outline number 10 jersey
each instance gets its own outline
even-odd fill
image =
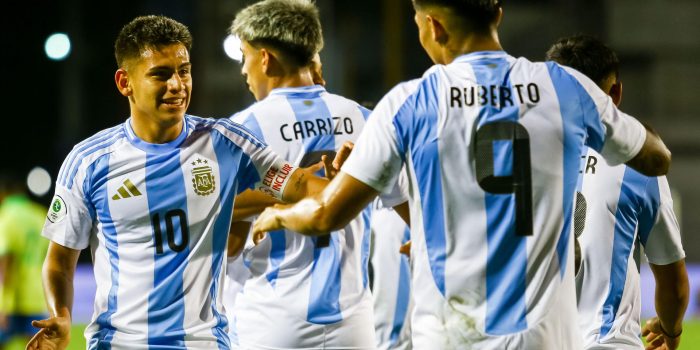
[[[85,332],[89,348],[138,349],[229,349],[228,338],[225,333],[226,321],[218,296],[223,285],[223,262],[235,194],[275,176],[274,180],[287,178],[288,164],[276,155],[252,132],[226,119],[203,119],[187,115],[184,120],[182,132],[175,140],[165,144],[150,144],[139,139],[132,130],[130,121],[99,133],[76,146],[66,159],[57,179],[55,194],[42,235],[61,245],[74,249],[91,248],[97,286],[93,317]],[[266,187],[267,192],[282,193],[285,181],[279,181],[280,187]]]
[[[579,157],[585,143],[600,151],[612,164],[627,161],[639,151],[644,141],[645,130],[639,122],[617,110],[611,100],[588,79],[579,73],[550,62],[534,63],[522,58],[514,58],[501,51],[472,53],[458,57],[450,65],[434,65],[422,78],[400,84],[385,96],[370,116],[367,124],[342,170],[379,191],[393,182],[405,161],[410,190],[413,292],[416,301],[412,319],[414,348],[461,348],[470,343],[475,348],[504,348],[573,349],[580,346],[581,340],[577,330],[571,235],[571,212],[578,174]]]

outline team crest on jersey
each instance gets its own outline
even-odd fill
[[[215,176],[212,173],[212,168],[208,164],[208,160],[199,158],[191,163],[194,167],[192,169],[192,182],[195,193],[201,196],[205,196],[210,194],[214,192],[216,188]]]
[[[50,222],[55,223],[59,222],[64,219],[67,213],[67,207],[64,200],[59,196],[55,195],[51,203],[47,216],[47,218]]]

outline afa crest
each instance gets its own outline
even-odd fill
[[[212,173],[212,169],[209,165],[205,165],[209,162],[206,160],[197,159],[197,161],[192,163],[194,165],[203,163],[204,165],[192,168],[192,182],[195,193],[201,196],[205,196],[210,194],[214,192],[216,188],[216,184],[214,175]]]

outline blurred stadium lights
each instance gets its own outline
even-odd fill
[[[50,189],[52,180],[50,175],[48,171],[41,167],[37,166],[32,169],[29,173],[27,179],[27,186],[30,192],[35,195],[39,197],[44,196]]]
[[[44,46],[45,52],[49,59],[58,61],[66,59],[70,53],[71,49],[71,43],[70,39],[66,34],[62,33],[54,33],[49,36],[46,41]]]
[[[223,44],[224,50],[228,57],[238,62],[242,62],[241,42],[238,36],[230,35],[226,37]]]

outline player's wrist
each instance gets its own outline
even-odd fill
[[[661,332],[665,337],[673,339],[680,337],[682,333],[682,326],[680,329],[673,332],[668,332],[663,326],[661,322],[659,322],[659,328]]]

